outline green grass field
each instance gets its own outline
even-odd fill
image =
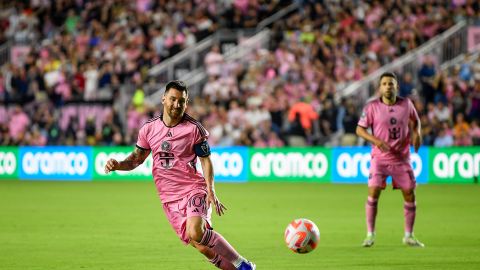
[[[259,269],[480,269],[480,185],[422,185],[417,189],[418,202],[416,228],[416,236],[427,245],[424,249],[410,248],[400,244],[403,233],[403,206],[400,192],[389,189],[382,194],[377,221],[377,240],[375,246],[369,249],[359,247],[365,235],[364,203],[366,198],[366,185],[301,184],[280,183],[250,183],[246,184],[217,184],[217,194],[228,210],[225,216],[213,218],[215,229],[221,233],[247,258],[254,261]],[[167,222],[153,184],[148,182],[46,182],[0,181],[0,270],[69,269],[197,269],[216,269],[191,247],[183,246]],[[321,239],[316,251],[303,255],[292,253],[283,243],[284,229],[291,219],[303,217],[313,220],[321,230]]]

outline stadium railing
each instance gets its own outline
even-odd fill
[[[223,54],[226,63],[243,59],[253,51],[259,48],[264,48],[267,46],[270,39],[270,29],[265,29],[250,38],[246,39]],[[206,81],[208,77],[204,67],[201,64],[201,66],[183,74],[175,78],[186,82],[189,87],[192,94],[194,96],[200,93],[201,87]],[[151,103],[150,105],[159,105],[163,91],[162,92],[163,85],[158,85],[157,91],[155,91],[148,96],[145,100]]]
[[[201,72],[195,70],[202,67],[205,55],[210,51],[213,45],[217,44],[221,44],[221,50],[225,55],[234,50],[240,48],[237,46],[240,40],[251,37],[261,32],[274,22],[295,11],[302,5],[298,2],[294,3],[280,10],[271,16],[260,22],[256,28],[232,30],[233,29],[222,29],[218,31],[213,35],[209,37],[189,48],[187,48],[176,55],[153,67],[149,71],[149,75],[159,82],[165,82],[176,79],[184,78],[188,78],[188,82],[193,94],[199,93],[202,83],[206,81]]]

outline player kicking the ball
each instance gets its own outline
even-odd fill
[[[226,208],[217,198],[214,187],[213,168],[210,156],[210,149],[207,141],[208,133],[200,123],[185,113],[188,101],[188,89],[182,81],[172,81],[167,84],[162,100],[164,107],[161,115],[150,120],[140,129],[135,150],[123,161],[112,159],[108,160],[105,169],[106,173],[117,170],[131,170],[143,163],[150,153],[152,153],[153,163],[152,174],[166,215],[176,233],[185,244],[190,244],[207,257],[210,262],[220,269],[237,270],[255,270],[255,264],[246,260],[218,233],[212,229],[211,222],[212,205],[219,216],[223,214]],[[203,176],[196,169],[197,156],[199,157],[203,171]]]
[[[368,197],[366,205],[367,236],[363,243],[363,247],[371,247],[375,240],[375,222],[377,211],[377,206],[381,191],[386,188],[386,177],[391,175],[393,189],[401,189],[404,200],[405,232],[403,243],[409,246],[420,247],[425,246],[413,236],[413,230],[416,213],[415,191],[416,183],[410,161],[410,142],[412,142],[416,153],[422,142],[420,120],[412,102],[408,99],[397,96],[398,90],[398,82],[395,74],[387,72],[381,75],[379,89],[381,97],[367,104],[363,111],[356,130],[357,135],[372,143],[370,173],[368,181]],[[372,135],[367,132],[368,128],[372,129]]]

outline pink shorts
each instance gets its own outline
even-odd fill
[[[193,191],[188,195],[182,199],[166,203],[162,205],[168,220],[179,237],[185,244],[189,244],[190,240],[186,234],[186,224],[187,218],[191,217],[198,216],[202,217],[206,222],[208,227],[211,228],[211,207],[207,210],[206,201],[206,191],[200,189]]]
[[[409,163],[380,164],[374,159],[371,160],[370,173],[368,183],[368,187],[379,187],[385,190],[386,184],[386,179],[388,176],[392,176],[392,183],[393,189],[410,190],[416,188],[416,182],[412,168]]]

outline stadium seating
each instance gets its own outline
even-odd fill
[[[211,145],[227,145],[238,144],[262,147],[281,145],[353,145],[363,143],[356,141],[353,129],[361,106],[348,97],[338,104],[335,98],[337,91],[366,76],[383,65],[412,50],[453,25],[458,20],[471,18],[475,22],[478,6],[467,2],[453,8],[449,3],[429,3],[411,2],[399,7],[395,1],[379,2],[360,1],[355,7],[348,1],[333,2],[326,4],[314,1],[295,1],[302,4],[297,11],[271,25],[272,41],[269,48],[255,51],[247,58],[247,64],[224,62],[221,54],[204,62],[210,77],[203,90],[202,99],[192,97],[189,113],[201,120],[212,133]],[[32,2],[31,6],[16,2],[5,5],[0,20],[0,28],[5,33],[0,40],[14,40],[10,51],[11,61],[3,65],[0,77],[0,123],[6,129],[15,109],[11,104],[21,104],[20,110],[27,114],[32,124],[27,127],[26,137],[13,140],[0,138],[5,144],[29,144],[27,139],[37,128],[41,135],[48,139],[48,121],[56,122],[62,131],[68,130],[71,120],[75,117],[82,134],[90,116],[95,115],[94,127],[98,132],[112,113],[122,131],[121,144],[133,144],[141,121],[160,111],[144,104],[143,91],[149,87],[147,80],[148,69],[211,34],[219,27],[241,28],[254,27],[262,19],[275,12],[278,6],[264,2],[233,1],[231,7],[221,1],[166,1],[163,7],[151,1],[136,1],[134,5],[114,2],[93,1],[51,6],[48,2]],[[475,56],[445,71],[436,66],[436,79],[444,89],[445,94],[434,95],[430,101],[436,106],[442,102],[454,114],[446,121],[453,129],[457,114],[462,113],[469,126],[480,117],[479,88],[480,57]],[[310,125],[300,124],[294,116],[288,117],[297,103],[305,103],[313,113]],[[420,89],[414,73],[413,81],[400,74],[403,95],[412,94],[412,89]],[[118,108],[120,97],[130,97],[129,88],[135,89],[134,104],[127,110]],[[434,122],[429,120],[425,124],[431,138],[425,141],[432,145],[439,131],[438,127],[427,127]],[[46,144],[63,144],[66,137],[58,140],[45,140]],[[44,102],[50,104],[41,117],[38,112]],[[455,144],[469,144],[479,142],[472,138]],[[242,113],[246,116],[236,121],[230,115]],[[430,114],[426,103],[419,111],[423,114]],[[90,143],[103,143],[102,138],[98,137]],[[215,115],[226,121],[213,121]],[[41,41],[38,46],[31,46],[33,41]],[[86,143],[81,139],[73,143]],[[49,16],[55,13],[63,16]]]

